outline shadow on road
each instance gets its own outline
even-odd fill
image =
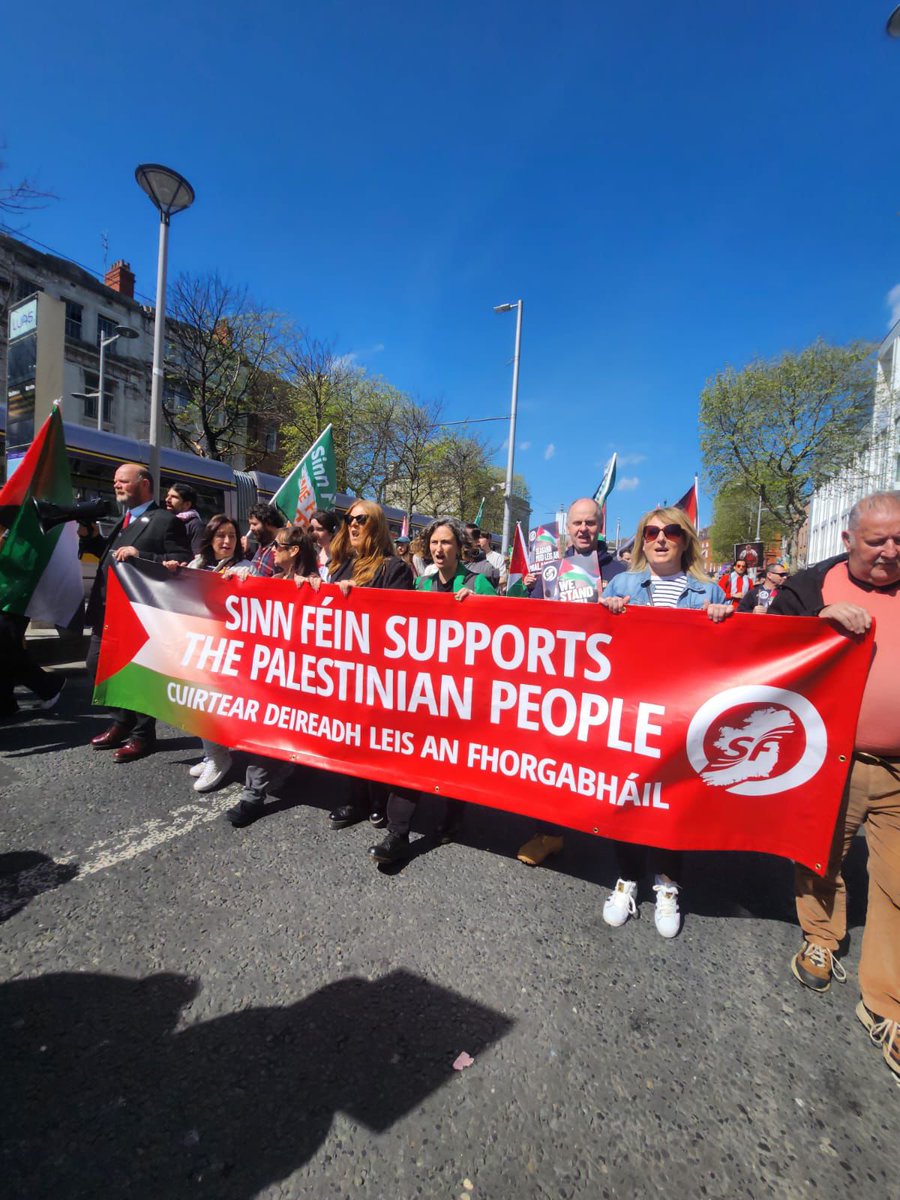
[[[35,851],[19,851],[0,854],[0,924],[23,909],[35,897],[72,880],[78,873],[78,865],[57,863],[45,854]]]
[[[500,1013],[399,969],[372,983],[355,977],[340,980],[287,1007],[250,1009],[178,1029],[200,985],[184,976],[162,975],[136,980],[93,974],[60,974],[0,985],[6,1107],[2,1161],[6,1195],[67,1197],[127,1196],[134,1200],[206,1195],[221,1200],[248,1200],[303,1165],[321,1145],[337,1111],[379,1134],[456,1076],[451,1064],[462,1049],[476,1056],[508,1032],[513,1022]]]

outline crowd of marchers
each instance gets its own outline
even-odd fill
[[[875,626],[874,647],[856,732],[854,758],[837,819],[829,862],[822,878],[797,864],[794,895],[803,940],[789,967],[797,982],[821,994],[847,977],[839,955],[847,934],[846,895],[841,868],[855,833],[865,825],[869,855],[868,913],[860,961],[858,1018],[900,1079],[900,727],[897,678],[900,659],[900,492],[874,493],[853,506],[843,538],[845,553],[791,576],[780,560],[754,571],[740,558],[716,581],[704,572],[697,530],[681,508],[657,508],[641,517],[629,552],[619,559],[600,536],[601,513],[593,499],[578,499],[567,511],[565,560],[596,582],[596,588],[559,589],[559,559],[516,580],[484,531],[448,516],[437,518],[415,539],[392,537],[380,505],[358,498],[344,515],[318,510],[307,527],[289,524],[272,504],[253,507],[246,532],[223,514],[201,523],[188,485],[172,485],[162,507],[155,503],[150,474],[139,464],[122,464],[115,473],[114,489],[123,514],[109,536],[96,541],[99,566],[87,608],[93,631],[87,664],[95,672],[99,654],[109,564],[139,558],[160,562],[171,571],[198,570],[271,578],[283,585],[316,589],[329,582],[347,596],[354,587],[452,593],[461,604],[476,605],[499,593],[552,602],[594,601],[622,620],[633,605],[689,609],[701,620],[730,623],[772,615],[817,617],[852,638]],[[661,937],[676,938],[683,920],[682,852],[615,841],[616,880],[602,906],[602,919],[617,929],[639,914],[640,888],[646,879],[654,894],[654,922]],[[341,777],[342,802],[329,813],[329,825],[336,831],[366,820],[385,832],[367,853],[376,864],[397,864],[410,854],[410,828],[419,797],[418,790]],[[243,790],[225,816],[235,829],[247,828],[262,817],[269,792],[285,783],[293,767],[281,761],[243,756]],[[115,709],[109,726],[91,740],[96,750],[109,750],[118,764],[151,755],[156,746],[155,719],[145,714]],[[229,747],[203,741],[201,759],[190,769],[197,793],[221,787],[236,770]],[[518,850],[519,861],[534,867],[564,850],[563,830],[543,825]],[[12,679],[33,688],[47,709],[59,695],[60,683],[18,658]],[[439,834],[441,841],[456,837],[465,818],[465,804],[448,799]]]

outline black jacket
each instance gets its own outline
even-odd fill
[[[385,558],[382,566],[371,583],[365,586],[376,588],[412,589],[414,585],[414,578],[411,567],[399,557],[390,556]],[[354,559],[351,555],[334,573],[329,576],[329,582],[336,583],[340,581],[353,579]]]
[[[143,514],[123,528],[124,517],[120,519],[105,542],[88,602],[86,613],[87,622],[97,629],[102,622],[105,608],[107,576],[113,550],[126,546],[136,546],[140,558],[158,562],[173,560],[187,563],[192,558],[185,525],[177,516],[153,502]]]
[[[796,574],[781,587],[768,612],[775,615],[816,616],[825,606],[822,590],[825,577],[834,566],[848,561],[848,554],[843,554],[820,562],[811,567]],[[854,583],[863,592],[879,590],[872,585],[853,578]]]

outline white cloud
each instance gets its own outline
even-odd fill
[[[532,443],[529,441],[524,441],[519,444],[519,450],[523,452],[528,451],[531,447]]]
[[[647,455],[639,453],[627,453],[619,455],[617,461],[620,466],[632,465],[636,465],[646,460]]]
[[[555,454],[555,446],[551,441],[547,446],[544,452],[544,459],[549,460],[553,458]]]
[[[383,352],[385,349],[385,343],[377,343],[358,351],[352,351],[336,357],[334,361],[336,367],[349,369],[357,365],[360,359],[364,359],[370,356]]]
[[[618,478],[615,485],[615,490],[628,491],[634,490],[640,485],[640,479],[636,476]]]
[[[890,319],[888,324],[888,328],[892,328],[900,319],[900,282],[889,291],[886,298],[886,302],[891,311]]]

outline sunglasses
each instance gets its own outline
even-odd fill
[[[771,577],[777,578],[784,579],[788,577],[788,572],[784,571],[773,571],[771,570],[767,572]]]
[[[650,542],[657,540],[662,533],[668,541],[673,541],[683,539],[685,535],[685,531],[678,525],[673,523],[664,526],[652,525],[645,526],[643,533],[643,541]]]
[[[275,539],[274,542],[274,546],[276,550],[284,550],[292,548],[291,543],[286,542]]]
[[[361,514],[354,514],[346,516],[346,523],[349,525],[358,524],[363,527],[367,522],[369,518],[369,514],[363,513]]]

